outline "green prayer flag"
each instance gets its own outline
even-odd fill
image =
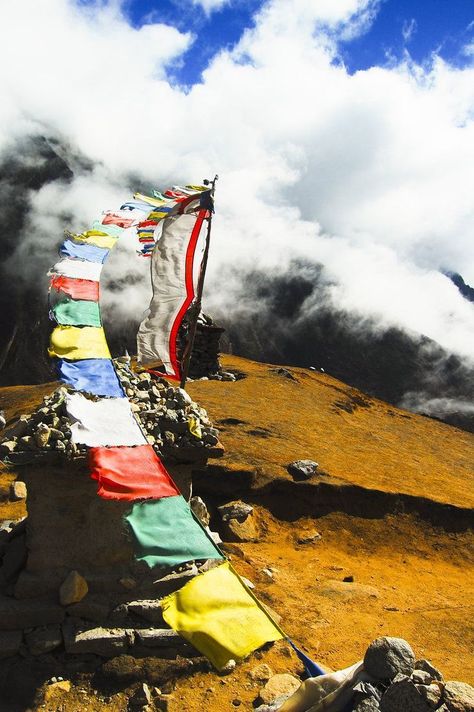
[[[145,561],[150,567],[158,565],[173,566],[189,561],[199,559],[223,559],[222,555],[212,541],[210,537],[203,528],[195,519],[188,504],[183,497],[179,495],[141,502],[135,502],[125,518],[129,525],[135,542],[136,550],[136,559]]]
[[[75,300],[67,298],[54,305],[52,309],[54,316],[59,325],[87,326],[100,327],[101,325],[99,306],[97,302],[81,300]]]

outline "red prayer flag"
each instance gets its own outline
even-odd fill
[[[77,278],[72,278],[60,275],[51,277],[50,287],[58,291],[63,292],[74,299],[90,301],[99,301],[99,282]]]
[[[106,499],[110,499],[131,501],[139,499],[158,498],[180,495],[179,491],[150,444],[131,447],[94,447],[89,449],[89,461],[92,478],[98,481],[98,495]]]
[[[136,218],[125,218],[121,216],[114,213],[107,213],[102,220],[102,224],[106,225],[109,224],[113,224],[119,227],[124,228],[128,228],[132,226],[136,222]]]

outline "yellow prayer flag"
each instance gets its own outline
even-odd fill
[[[158,220],[163,218],[169,216],[169,211],[153,211],[148,215],[148,219],[151,220]]]
[[[230,659],[241,660],[265,643],[283,638],[283,634],[246,588],[238,576],[232,569],[228,561],[195,577],[178,591],[162,599],[161,603],[164,620],[210,660],[218,670],[222,669]]]
[[[70,360],[78,360],[98,358],[111,359],[103,328],[95,327],[79,327],[73,326],[59,325],[52,331],[48,352],[50,357],[55,357],[64,358]]]
[[[140,200],[151,205],[152,206],[159,206],[167,204],[168,201],[148,196],[145,195],[138,192],[133,195],[136,200]]]
[[[73,239],[78,242],[94,245],[103,248],[112,249],[115,245],[118,238],[112,236],[97,230],[89,230],[89,231],[79,234],[73,236]]]
[[[188,424],[189,432],[197,438],[202,439],[202,431],[200,422],[195,416],[190,416],[188,419]]]

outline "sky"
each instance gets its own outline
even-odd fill
[[[323,298],[364,325],[368,320],[379,329],[395,326],[430,337],[452,352],[474,360],[474,306],[464,299],[442,270],[459,272],[474,285],[474,4],[469,0],[217,0],[161,1],[26,0],[0,4],[0,152],[19,151],[23,137],[35,133],[58,139],[93,162],[93,173],[77,172],[71,184],[48,184],[32,196],[32,210],[14,265],[26,278],[36,274],[38,250],[49,262],[64,228],[82,229],[103,210],[116,207],[130,194],[131,176],[149,187],[188,183],[219,175],[206,296],[209,312],[228,316],[263,308],[246,300],[246,278],[255,269],[278,275],[300,269],[302,264],[322,264],[328,285]],[[144,310],[148,297],[145,260],[135,259],[132,241],[112,256],[104,270],[126,282],[123,291],[104,294],[105,306],[118,319]],[[326,305],[314,297],[303,306],[306,316]]]

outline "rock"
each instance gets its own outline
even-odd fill
[[[431,676],[431,680],[437,680],[442,681],[443,677],[442,673],[436,668],[426,659],[422,659],[415,662],[415,670],[422,670],[428,672]]]
[[[88,595],[79,602],[67,607],[66,611],[68,615],[74,617],[92,621],[98,623],[103,623],[108,617],[110,609],[109,604],[102,599],[93,597]]]
[[[427,704],[431,709],[436,709],[440,702],[443,693],[442,686],[436,683],[426,685],[424,684],[416,684],[417,689],[419,693],[422,698]]]
[[[287,465],[287,470],[294,480],[307,480],[311,478],[316,472],[319,464],[313,461],[309,460],[297,460]]]
[[[391,684],[382,697],[380,705],[381,712],[431,712],[430,708],[426,701],[422,698],[414,683],[410,679],[405,678]]]
[[[353,583],[354,581],[354,576],[352,575],[348,575],[343,578],[343,582],[346,583]]]
[[[173,630],[169,629],[147,628],[149,629],[136,629],[136,636],[139,642],[148,647],[160,647],[181,648],[186,645],[186,641],[177,633]]]
[[[133,601],[128,603],[127,606],[128,611],[139,616],[151,624],[158,626],[162,626],[164,622],[160,600],[151,600],[147,600]]]
[[[77,629],[73,626],[69,624],[63,624],[63,634],[66,652],[70,654],[92,654],[104,657],[114,657],[127,651],[130,637],[130,633],[125,629],[114,629],[98,627],[86,630]]]
[[[136,588],[137,586],[137,582],[134,578],[130,577],[121,577],[123,578],[119,579],[119,583],[127,590],[132,590]]]
[[[338,580],[333,580],[329,579],[323,583],[318,591],[318,595],[329,598],[349,601],[353,600],[371,598],[376,599],[380,597],[379,591],[374,587],[366,584],[362,584],[355,582],[346,582]]]
[[[141,683],[136,691],[130,696],[129,701],[129,709],[142,709],[148,705],[151,705],[153,701],[151,691],[149,687],[146,683]]]
[[[254,680],[260,682],[266,682],[273,676],[273,672],[269,665],[263,663],[256,666],[250,671],[249,676]]]
[[[37,450],[37,446],[36,441],[34,437],[30,435],[25,435],[19,439],[19,443],[21,447],[21,449],[26,450]]]
[[[17,446],[17,442],[13,440],[4,440],[0,445],[0,453],[3,454],[7,455],[12,453],[16,450]]]
[[[20,601],[6,596],[0,598],[0,630],[5,630],[9,631],[36,627],[38,626],[59,623],[64,619],[64,609],[57,604],[49,601],[33,600],[24,600]]]
[[[287,673],[273,675],[259,692],[259,696],[262,702],[268,704],[273,702],[277,698],[285,695],[288,697],[296,691],[301,686],[301,681],[292,675]]]
[[[66,693],[70,692],[71,688],[71,682],[67,680],[58,680],[60,681],[55,681],[50,684],[44,689],[43,698],[44,703],[48,703],[51,702],[57,693]]]
[[[474,712],[474,688],[466,683],[455,681],[449,681],[445,684],[443,701],[449,711],[450,712]]]
[[[229,674],[235,670],[236,666],[236,662],[234,659],[230,659],[223,668],[221,668],[220,672],[225,675]]]
[[[254,712],[275,712],[280,709],[283,704],[288,698],[286,695],[284,695],[277,698],[270,704],[264,704],[257,706],[259,707],[254,708]]]
[[[60,605],[67,606],[80,601],[88,594],[88,585],[85,579],[76,571],[71,571],[61,586],[59,592]]]
[[[250,505],[239,500],[236,500],[217,507],[223,521],[227,521],[231,519],[237,519],[243,521],[253,512],[253,507]]]
[[[312,531],[314,532],[310,532],[300,535],[297,539],[297,543],[301,545],[309,544],[314,543],[322,538],[321,534],[316,531]]]
[[[240,578],[247,587],[248,588],[252,590],[255,589],[255,586],[252,581],[251,581],[247,578],[243,576],[240,576]]]
[[[373,641],[367,649],[364,659],[364,667],[367,673],[373,677],[380,680],[393,679],[398,672],[409,675],[413,672],[415,660],[414,654],[409,644],[404,640],[400,638],[388,637],[380,637]]]
[[[236,519],[232,519],[225,523],[225,527],[224,536],[231,541],[236,542],[246,542],[257,541],[260,535],[254,515],[250,515],[242,522]]]
[[[199,520],[204,527],[208,527],[210,520],[210,516],[205,503],[199,496],[192,496],[190,502],[190,506],[193,512]]]
[[[36,445],[40,448],[44,448],[48,444],[51,434],[51,430],[47,424],[43,423],[39,423],[36,429],[35,435],[35,439]]]
[[[415,669],[411,676],[412,681],[419,684],[424,685],[429,685],[432,681],[432,676],[428,672],[421,670]]]
[[[50,439],[54,441],[60,440],[64,440],[65,438],[65,434],[60,430],[56,428],[52,427],[50,429]]]
[[[26,484],[21,481],[14,481],[10,486],[10,499],[13,501],[18,501],[25,500],[27,496],[27,491]]]
[[[59,625],[53,625],[32,630],[25,635],[25,641],[31,654],[35,656],[50,652],[55,649],[61,646],[63,641],[61,630]]]
[[[0,631],[0,659],[10,657],[15,655],[19,652],[22,641],[22,630],[13,630],[9,631]]]
[[[356,706],[354,707],[353,712],[378,712],[380,709],[379,702],[373,697],[368,697],[358,702]]]

